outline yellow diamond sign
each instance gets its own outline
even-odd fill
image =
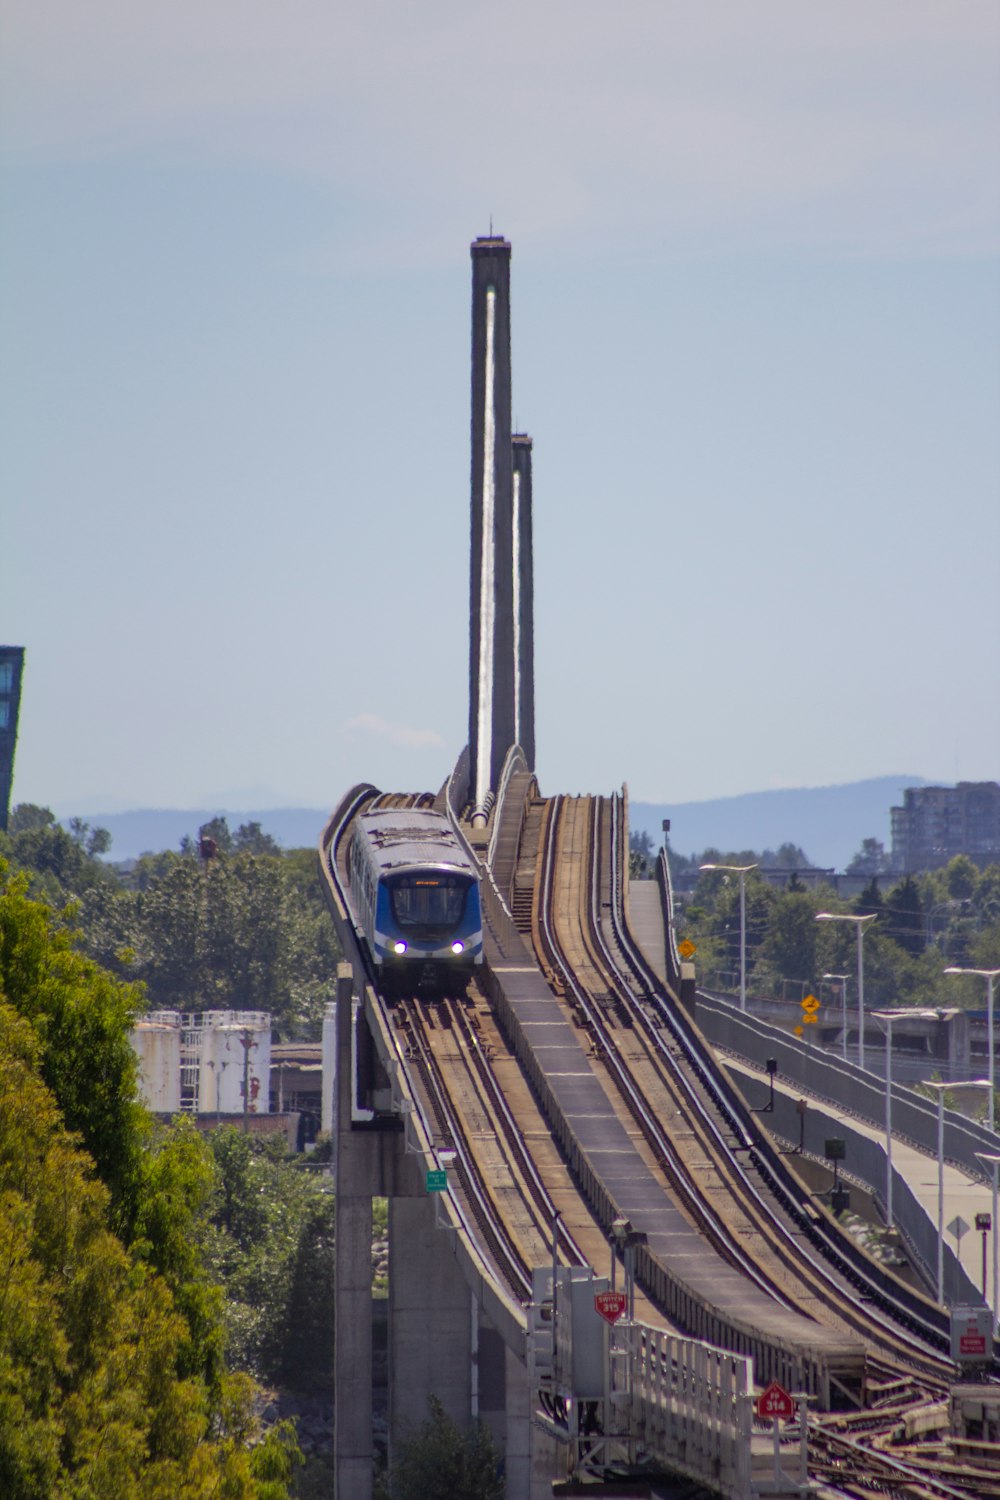
[[[817,1011],[821,1008],[820,1001],[813,995],[809,993],[801,1002],[801,1006],[802,1010],[810,1015]]]
[[[678,951],[682,958],[686,960],[690,959],[697,951],[696,945],[687,938],[679,944]]]

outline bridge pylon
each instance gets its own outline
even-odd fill
[[[531,767],[534,760],[531,438],[511,431],[510,242],[492,235],[476,239],[471,246],[472,276],[470,653],[469,732],[470,762],[469,800],[475,814],[484,816],[510,746],[520,744]]]

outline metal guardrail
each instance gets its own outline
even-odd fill
[[[705,1344],[679,1338],[635,1323],[619,1335],[624,1345],[623,1373],[628,1383],[624,1408],[629,1411],[632,1426],[646,1451],[653,1456],[670,1455],[671,1463],[684,1474],[698,1481],[708,1482],[729,1500],[742,1500],[751,1493],[752,1361]]]

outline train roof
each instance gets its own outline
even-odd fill
[[[479,879],[479,868],[470,858],[445,817],[429,809],[408,808],[376,810],[360,813],[356,820],[356,833],[363,837],[380,872],[388,873],[402,867],[431,864],[447,866]]]

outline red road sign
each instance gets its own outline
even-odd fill
[[[604,1320],[613,1325],[624,1314],[627,1304],[627,1297],[625,1293],[606,1291],[595,1294],[594,1303],[596,1311]]]
[[[759,1419],[768,1419],[789,1420],[795,1415],[795,1404],[791,1395],[776,1381],[772,1381],[757,1400],[756,1410]]]

